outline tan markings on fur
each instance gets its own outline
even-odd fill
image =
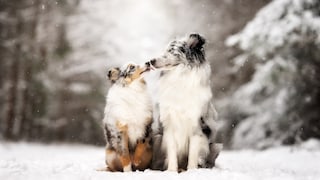
[[[128,126],[127,124],[123,124],[118,121],[117,120],[116,125],[118,129],[121,133],[123,146],[124,149],[121,150],[120,155],[120,160],[123,168],[129,166],[127,165],[131,165],[131,160],[129,150],[129,145]]]
[[[143,79],[142,79],[139,81],[143,84],[146,84],[146,81]]]
[[[147,118],[147,122],[146,120],[147,124],[148,124],[152,122],[152,117]]]
[[[119,132],[124,132],[126,135],[128,130],[128,125],[126,124],[122,124],[121,122],[117,121],[116,123],[117,129],[118,127]]]
[[[142,72],[143,72],[143,69],[139,67],[140,68],[136,68],[135,72],[129,76],[125,78],[125,82],[128,84],[132,83],[133,81],[140,77]]]
[[[106,162],[107,166],[108,166],[106,170],[109,171],[122,171],[122,165],[120,161],[118,153],[114,150],[110,149],[106,149]]]
[[[135,168],[136,169],[140,170],[144,170],[148,168],[149,168],[150,164],[151,164],[152,156],[152,148],[149,143],[150,140],[146,140],[144,143],[142,140],[139,140],[137,143],[133,157],[133,164]]]
[[[129,152],[128,153],[124,153],[124,154],[120,156],[120,160],[123,167],[125,167],[131,164],[131,160]]]

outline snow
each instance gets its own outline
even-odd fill
[[[199,169],[187,171],[179,174],[174,172],[164,172],[148,170],[141,172],[118,173],[95,171],[104,166],[104,151],[103,147],[99,147],[80,145],[52,144],[48,145],[28,143],[21,142],[15,143],[0,142],[0,180],[6,180],[21,179],[25,180],[44,179],[57,179],[61,180],[66,179],[70,180],[75,179],[136,179],[142,180],[145,179],[160,180],[181,179],[185,180],[194,179],[217,179],[221,180],[240,179],[250,180],[263,179],[305,179],[318,179],[320,176],[319,161],[320,163],[320,144],[318,140],[311,140],[299,146],[291,147],[279,147],[263,151],[248,150],[234,151],[223,151],[217,160],[217,167],[212,169]]]

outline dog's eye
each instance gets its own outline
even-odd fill
[[[128,67],[131,69],[129,70],[132,70],[136,67],[133,66]]]

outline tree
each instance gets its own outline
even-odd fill
[[[47,107],[46,101],[48,94],[46,87],[46,81],[42,79],[42,75],[47,69],[47,62],[54,60],[55,47],[61,47],[66,37],[60,38],[59,33],[56,29],[57,25],[62,30],[60,34],[63,34],[64,25],[61,11],[66,8],[68,4],[64,0],[54,1],[40,0],[28,1],[30,0],[14,1],[0,1],[1,17],[0,30],[1,66],[2,74],[0,80],[1,85],[0,97],[1,101],[0,108],[0,114],[1,134],[4,138],[12,140],[15,139],[21,139],[38,138],[44,136],[39,132],[43,131],[43,120],[47,113],[46,107]]]
[[[319,78],[320,72],[320,2],[316,0],[280,0],[273,1],[257,13],[255,18],[250,22],[246,26],[242,31],[237,34],[232,36],[227,40],[227,44],[231,46],[236,46],[243,50],[242,54],[234,59],[237,61],[244,62],[253,57],[260,62],[255,66],[256,70],[251,80],[242,86],[234,93],[227,106],[228,110],[232,115],[225,116],[229,123],[233,123],[236,127],[228,131],[234,130],[231,145],[236,148],[248,147],[263,148],[280,144],[293,144],[309,138],[320,138],[320,123],[318,120],[320,116],[320,82]]]

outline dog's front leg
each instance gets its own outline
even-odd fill
[[[106,160],[107,168],[104,170],[111,171],[121,171],[123,169],[122,166],[121,161],[120,163],[119,157],[116,151],[113,149],[109,147],[106,147],[106,152],[105,150],[106,155],[105,162]]]
[[[132,165],[129,151],[126,150],[122,152],[120,156],[120,160],[123,167],[123,171],[126,172],[132,171]]]
[[[167,170],[172,171],[176,171],[178,170],[178,166],[177,149],[176,144],[174,140],[173,136],[170,135],[169,132],[164,134],[168,135],[165,138],[167,142],[166,144],[167,144],[166,150],[167,148],[168,161],[168,165]]]
[[[198,167],[198,163],[199,159],[200,151],[204,151],[203,150],[207,152],[209,151],[209,149],[206,145],[205,147],[204,144],[209,144],[204,136],[195,134],[190,138],[189,149],[188,161],[188,165],[187,169],[194,169]],[[203,149],[204,148],[206,149]]]
[[[120,153],[119,151],[120,157],[120,161],[122,165],[124,173],[125,172],[132,171],[132,166],[130,154],[129,149],[129,142],[128,129],[127,125],[123,125],[119,123],[117,123],[117,126],[120,131]]]

